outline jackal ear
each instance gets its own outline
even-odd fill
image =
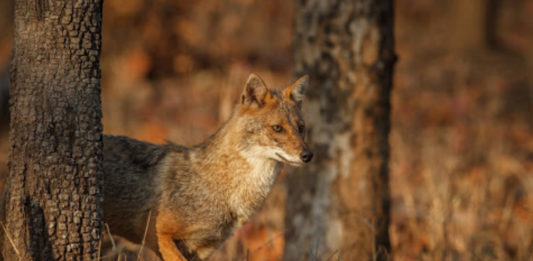
[[[262,79],[257,75],[252,73],[249,77],[246,83],[245,87],[241,96],[241,104],[249,106],[256,106],[260,108],[264,105],[266,96],[267,96],[268,92],[266,85]]]
[[[305,92],[308,87],[309,83],[309,77],[308,75],[304,75],[297,80],[290,86],[285,89],[285,97],[286,97],[292,100],[299,106],[301,106],[302,101],[305,96]]]

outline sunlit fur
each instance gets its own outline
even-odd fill
[[[296,166],[302,165],[301,153],[307,149],[302,130],[304,125],[300,109],[307,78],[302,78],[292,85],[282,90],[269,90],[259,76],[251,75],[235,108],[231,117],[215,134],[199,145],[189,148],[174,144],[160,146],[138,141],[126,137],[104,136],[104,169],[105,175],[104,216],[113,233],[140,244],[147,226],[146,245],[156,251],[166,260],[205,259],[228,237],[260,208],[284,163]],[[149,214],[151,222],[146,226]],[[272,128],[277,125],[282,128]]]

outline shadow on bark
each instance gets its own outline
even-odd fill
[[[3,70],[1,71],[0,72],[0,132],[5,132],[8,130],[9,122],[9,86],[10,86],[9,82],[8,71],[7,70]]]
[[[45,218],[43,209],[38,201],[34,199],[28,198],[24,198],[24,211],[26,216],[31,217],[28,219],[29,225],[29,252],[33,260],[49,260],[53,257],[52,252],[52,246],[50,242],[48,233],[47,232]]]

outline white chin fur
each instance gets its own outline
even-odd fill
[[[269,158],[280,162],[295,166],[299,166],[303,164],[302,160],[298,156],[294,156],[289,154],[282,149],[278,147],[272,147],[256,146],[249,150],[249,152],[253,155],[259,157]]]
[[[277,152],[276,151],[275,159],[280,162],[295,166],[299,166],[303,164],[303,163],[299,157],[292,156],[286,153],[283,154],[281,153],[280,152],[285,152],[283,151]]]

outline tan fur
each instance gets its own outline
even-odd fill
[[[228,237],[260,208],[281,168],[282,162],[297,166],[304,164],[301,158],[302,152],[307,150],[302,130],[303,122],[300,111],[301,92],[307,83],[307,78],[302,78],[284,91],[268,90],[262,80],[256,75],[251,75],[230,119],[216,133],[201,144],[189,148],[174,144],[160,146],[123,137],[104,136],[104,218],[113,233],[136,243],[141,243],[147,226],[146,246],[154,250],[165,260],[205,260]],[[272,125],[278,125],[284,130],[277,133]]]

